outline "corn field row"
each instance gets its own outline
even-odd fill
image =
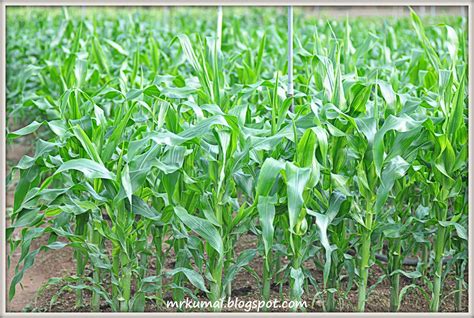
[[[217,8],[105,9],[7,9],[7,83],[8,141],[13,144],[28,137],[34,140],[34,154],[24,156],[10,169],[7,181],[15,187],[13,206],[9,209],[7,235],[9,254],[20,252],[13,279],[9,283],[9,299],[13,298],[26,271],[34,264],[36,254],[66,248],[73,250],[76,269],[74,275],[52,278],[45,285],[61,285],[52,303],[65,291],[74,291],[77,307],[99,312],[102,302],[113,311],[144,311],[147,302],[155,302],[159,310],[168,294],[174,300],[205,298],[213,302],[232,295],[236,274],[244,272],[256,282],[262,300],[270,300],[272,286],[277,285],[283,298],[319,300],[324,311],[336,311],[352,289],[357,291],[356,311],[365,311],[368,297],[381,282],[390,282],[390,311],[399,311],[404,298],[419,292],[434,312],[442,310],[443,299],[454,294],[455,310],[462,311],[462,297],[467,291],[468,150],[467,113],[467,20],[460,17],[419,18],[413,10],[409,17],[379,18],[316,19],[295,7],[293,26],[293,95],[288,90],[287,11],[270,8],[223,8],[223,20],[218,24]],[[256,242],[252,248],[238,251],[242,236],[251,235]],[[369,276],[376,266],[383,272],[376,284],[369,284]],[[449,277],[455,280],[455,287],[446,293],[442,286]],[[32,243],[46,236],[47,243],[32,250]],[[170,257],[175,260],[172,270],[163,266]],[[262,269],[250,266],[260,258]]]

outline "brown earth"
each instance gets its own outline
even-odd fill
[[[56,303],[50,307],[50,300],[64,285],[51,286],[39,295],[35,295],[35,291],[41,287],[49,278],[73,274],[74,270],[74,263],[71,250],[66,249],[49,254],[40,253],[35,264],[25,277],[25,289],[19,289],[17,295],[20,300],[15,297],[15,301],[9,304],[8,311],[63,312],[90,312],[90,307],[88,301],[90,294],[85,291],[85,306],[79,309],[75,308],[75,295],[73,291],[62,292]],[[240,271],[233,283],[233,297],[238,297],[239,300],[248,301],[259,300],[261,291],[255,279],[245,271]],[[389,282],[385,280],[376,288],[368,298],[366,312],[389,312],[390,296]],[[423,297],[420,291],[411,289],[406,295],[402,303],[400,311],[405,312],[428,312],[429,304]],[[345,312],[355,311],[357,300],[357,290],[355,285],[346,298],[338,300],[338,311]],[[310,293],[303,296],[307,303],[307,312],[322,312],[321,300],[313,300],[315,290],[310,286]],[[239,241],[237,254],[244,250],[256,247],[255,237],[251,235],[244,235]],[[284,284],[282,296],[279,292],[279,286],[273,285],[271,293],[271,299],[288,299],[288,286]],[[454,312],[454,298],[451,294],[442,302],[441,312]],[[374,284],[383,273],[379,267],[373,265],[369,278],[369,285]],[[158,308],[153,301],[147,301],[145,312],[173,311],[175,310],[163,307]],[[454,290],[454,282],[453,278],[448,278],[444,287],[444,296]],[[261,258],[257,258],[249,264],[261,276],[262,262]],[[306,267],[310,269],[317,281],[322,279],[320,271],[316,270],[312,263],[306,263]],[[174,264],[174,257],[172,253],[166,263],[166,270],[172,269]],[[463,294],[463,312],[468,310],[467,292]],[[104,301],[101,305],[101,311],[108,312],[112,310]],[[402,287],[410,284],[410,280],[403,277],[401,283]],[[165,294],[165,300],[172,300],[171,294]],[[198,294],[199,300],[205,300],[204,295]]]

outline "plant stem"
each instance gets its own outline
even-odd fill
[[[112,277],[115,277],[116,280],[119,281],[120,259],[120,248],[119,244],[115,243],[113,244],[112,255]],[[112,300],[114,303],[114,307],[117,308],[119,307],[119,303],[118,299],[119,295],[119,289],[117,285],[116,284],[112,284]]]
[[[75,250],[74,255],[75,253],[76,265],[76,272],[78,276],[78,277],[82,278],[82,277],[84,273],[84,257],[81,252]],[[76,292],[76,299],[75,308],[79,308],[83,306],[83,293],[81,289],[77,289]]]
[[[389,248],[390,252],[388,258],[389,256],[388,272],[390,276],[390,312],[396,312],[399,310],[400,302],[399,298],[400,286],[400,273],[393,273],[400,269],[401,251],[401,243],[400,239],[391,239],[389,242]]]
[[[445,228],[441,226],[438,226],[438,231],[436,239],[435,248],[435,268],[433,289],[431,302],[430,305],[430,312],[439,312],[439,307],[441,291],[442,267],[443,267],[442,260],[444,245]]]
[[[82,280],[86,263],[86,255],[77,249],[74,253],[74,256],[76,260],[76,273],[79,278],[79,282],[82,283]],[[75,234],[83,236],[85,234],[88,218],[88,214],[84,213],[76,216]],[[76,305],[75,303],[76,308],[80,308],[84,305],[83,300],[83,293],[81,289],[77,289],[76,292]]]
[[[129,311],[129,304],[131,293],[131,286],[132,274],[130,264],[130,262],[127,255],[126,254],[122,252],[121,255],[122,278],[121,282],[122,292],[122,296],[124,299],[120,304],[120,311],[125,312]]]
[[[98,312],[100,309],[100,296],[97,292],[93,290],[92,292],[91,303],[91,310],[94,312]],[[101,237],[98,231],[93,231],[95,230],[91,229],[92,236],[91,240],[93,244],[96,244],[99,248],[101,244]],[[94,282],[98,286],[100,286],[101,282],[100,276],[100,270],[98,267],[94,266],[93,278]]]
[[[335,311],[335,294],[333,293],[329,293],[327,299],[326,303],[325,308],[327,312],[331,312]]]
[[[360,267],[359,268],[360,280],[358,294],[358,301],[357,310],[362,313],[365,309],[367,287],[367,283],[369,267],[369,263],[371,252],[370,250],[371,246],[371,233],[372,221],[373,215],[371,210],[367,210],[366,219],[366,226],[361,230],[363,231],[361,239],[362,240],[361,255]]]
[[[212,272],[212,275],[214,282],[211,283],[210,298],[212,303],[214,304],[220,300],[222,293],[222,278],[223,262],[220,256],[219,256],[215,258],[214,269]],[[217,312],[221,311],[221,306],[214,306],[213,309],[216,313]]]
[[[153,241],[155,246],[156,272],[156,276],[158,277],[157,288],[156,303],[157,307],[161,306],[163,297],[162,292],[162,264],[163,260],[162,243],[162,237],[161,235],[162,233],[158,227],[154,227],[153,230]]]
[[[422,249],[422,257],[423,261],[422,272],[423,275],[426,275],[428,270],[429,256],[429,248],[428,244],[424,243]]]
[[[430,312],[438,312],[439,310],[441,292],[442,282],[443,257],[444,253],[446,229],[445,227],[438,223],[438,228],[435,240],[435,254],[434,263],[435,267],[433,289],[432,294],[432,298],[430,304]],[[447,206],[445,211],[441,217],[437,219],[440,221],[445,221],[447,214]],[[439,211],[439,207],[435,206]]]
[[[301,254],[300,256],[301,244],[300,238],[296,235],[290,234],[290,246],[292,246],[293,258],[292,267],[296,270],[301,270]],[[301,295],[300,295],[296,293],[296,288],[295,284],[296,282],[294,278],[290,278],[290,300],[299,303],[301,300]],[[294,306],[290,309],[294,312],[298,311],[298,306]]]
[[[331,292],[328,292],[326,301],[325,306],[325,311],[330,312],[331,312],[335,311],[336,307],[335,297],[335,293]],[[334,270],[336,266],[336,264],[332,264],[330,272],[330,275],[329,280],[327,285],[327,289],[336,289],[336,277],[334,273]]]
[[[176,260],[175,267],[185,267],[186,265],[187,260],[186,255],[182,252],[185,242],[183,239],[176,239],[174,245],[174,249],[177,256],[176,255]],[[184,293],[182,289],[178,288],[174,288],[173,291],[173,299],[176,300],[180,301],[184,299]],[[182,273],[179,273],[173,276],[173,283],[180,287],[183,286],[183,281],[184,277]],[[181,307],[177,310],[182,311]]]
[[[225,244],[227,245],[227,249],[226,258],[224,264],[224,273],[227,273],[228,268],[230,267],[234,258],[234,250],[232,247],[232,241],[228,236],[225,240]],[[226,295],[227,297],[231,297],[232,291],[232,285],[229,281],[226,287]]]
[[[269,267],[269,264],[271,264],[270,258],[271,256],[270,255],[266,255],[264,260],[263,271],[263,286],[262,295],[263,299],[267,305],[270,298],[271,277],[271,271]],[[262,309],[265,311],[268,311],[268,308],[266,306]]]
[[[212,269],[211,272],[213,278],[213,282],[211,284],[210,297],[211,301],[214,304],[219,301],[222,295],[222,278],[223,270],[226,266],[227,258],[227,254],[223,257],[220,255],[215,255],[214,253],[210,257],[210,265]],[[221,227],[220,234],[223,239],[226,249],[228,243],[224,234],[223,204],[221,204],[224,191],[223,192],[218,185],[218,190],[214,200],[215,204],[215,213],[217,221],[222,225]],[[212,307],[215,312],[221,311],[221,305]],[[219,170],[221,169],[219,166]]]
[[[462,270],[462,266],[461,261],[457,261],[456,266],[456,290],[454,295],[455,305],[455,311],[459,313],[462,309],[462,303],[463,283],[464,277]]]

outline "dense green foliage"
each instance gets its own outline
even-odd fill
[[[39,251],[73,247],[77,268],[75,276],[52,279],[49,284],[62,282],[77,293],[76,306],[84,306],[84,289],[92,291],[91,310],[99,310],[99,302],[106,301],[113,311],[143,311],[146,299],[153,299],[161,307],[164,293],[171,292],[174,300],[197,296],[198,291],[212,301],[231,295],[233,281],[238,271],[248,271],[261,285],[262,299],[270,299],[270,284],[287,285],[290,298],[298,301],[311,285],[327,311],[337,310],[337,299],[343,299],[355,283],[358,289],[358,311],[364,311],[368,295],[375,286],[367,286],[370,267],[380,265],[391,285],[391,310],[396,311],[408,289],[420,289],[434,311],[439,311],[443,282],[448,274],[456,276],[456,308],[460,310],[467,259],[467,66],[466,21],[460,18],[438,17],[421,21],[417,14],[401,18],[352,18],[337,20],[316,19],[296,10],[294,48],[295,96],[287,99],[287,31],[285,10],[224,8],[221,48],[216,40],[216,9],[88,10],[86,17],[80,9],[63,10],[45,9],[7,9],[7,108],[9,125],[25,127],[8,131],[8,141],[31,134],[37,139],[34,156],[24,156],[10,172],[17,183],[7,236],[12,251],[19,249],[21,254],[9,292],[10,298]],[[235,253],[242,234],[253,233],[258,241],[256,248]],[[46,235],[48,244],[31,251],[31,242]],[[248,265],[254,258],[263,258],[263,268],[260,273]],[[419,257],[416,268],[401,265],[406,256]],[[311,261],[323,274],[319,280],[304,265]],[[171,254],[177,260],[171,272],[162,265]],[[401,288],[400,275],[409,277],[413,283]],[[389,261],[380,263],[375,253],[386,252]],[[84,275],[86,266],[92,267],[93,276]]]

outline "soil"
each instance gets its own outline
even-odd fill
[[[61,312],[90,312],[90,307],[88,301],[90,294],[85,291],[85,306],[81,308],[75,308],[75,293],[71,291],[62,292],[55,303],[50,307],[50,301],[64,285],[60,284],[51,286],[38,295],[34,294],[49,278],[69,275],[74,272],[74,261],[72,257],[72,250],[64,249],[53,253],[40,253],[35,264],[25,276],[24,290],[18,289],[14,302],[8,304],[7,311]],[[245,271],[240,271],[233,283],[232,295],[240,300],[249,301],[260,299],[260,289],[255,279]],[[389,312],[390,296],[389,282],[385,280],[369,295],[366,308],[366,312]],[[412,289],[405,296],[400,308],[400,312],[429,312],[429,304],[425,299],[420,291]],[[357,291],[354,287],[349,293],[347,299],[338,298],[338,312],[350,312],[355,311],[357,302]],[[321,300],[312,301],[315,293],[314,288],[310,287],[310,293],[303,297],[307,304],[307,312],[321,312],[323,309]],[[244,250],[256,247],[255,237],[251,235],[246,235],[240,238],[237,254]],[[288,286],[283,286],[283,294],[279,295],[279,286],[273,284],[271,292],[271,299],[288,299]],[[454,298],[451,294],[442,302],[441,312],[454,312]],[[379,267],[373,265],[369,278],[369,285],[374,284],[383,273]],[[175,311],[164,307],[157,307],[154,301],[147,301],[145,312],[166,311]],[[453,278],[448,278],[444,287],[444,296],[454,290],[454,282]],[[256,258],[249,265],[261,275],[262,262],[260,258]],[[313,264],[309,263],[305,266],[310,269],[317,281],[322,279],[320,271],[316,270]],[[172,253],[166,263],[166,270],[173,269],[174,259]],[[468,310],[467,292],[463,294],[463,312]],[[104,301],[101,305],[101,311],[108,312],[112,310]],[[402,277],[401,288],[410,284],[410,279]],[[164,300],[172,300],[171,294],[166,294]],[[205,296],[199,293],[198,298],[205,301]],[[11,269],[8,276],[11,277]],[[18,256],[14,254],[13,259]],[[425,285],[424,289],[428,291]]]
[[[7,312],[14,312],[24,311],[31,312],[90,312],[90,307],[88,301],[90,294],[85,290],[85,306],[81,308],[75,308],[75,291],[63,291],[59,296],[54,304],[50,304],[51,300],[64,285],[60,284],[47,287],[41,293],[37,293],[51,277],[65,277],[74,273],[75,263],[73,257],[73,251],[69,248],[47,252],[40,252],[37,256],[34,265],[26,272],[22,282],[22,286],[18,286],[13,301],[7,303]],[[251,300],[260,300],[260,290],[257,280],[242,269],[237,275],[232,286],[232,296],[244,301]],[[369,296],[366,307],[366,312],[389,312],[390,296],[389,280],[385,279],[374,290]],[[416,289],[410,289],[405,296],[399,310],[405,312],[429,312],[429,303],[423,296],[422,292]],[[7,151],[7,170],[25,154],[31,154],[31,144],[27,140],[23,140],[14,147],[8,146]],[[444,287],[444,295],[449,295],[442,301],[440,310],[444,312],[454,312],[454,296],[452,292],[455,288],[455,283],[453,277],[447,277]],[[337,311],[346,312],[355,311],[357,302],[357,290],[355,285],[345,298],[337,298]],[[313,300],[316,290],[310,285],[309,292],[304,294],[308,312],[319,312],[323,310],[321,300]],[[237,256],[241,251],[256,247],[256,237],[251,235],[245,235],[239,238],[236,251]],[[271,291],[271,299],[288,299],[288,286],[283,285],[281,296],[278,285],[273,285]],[[372,266],[369,275],[369,286],[375,284],[383,272],[379,266]],[[16,251],[11,255],[11,266],[7,272],[7,287],[14,274],[14,265],[18,260],[20,252]],[[176,310],[163,307],[157,307],[154,301],[147,300],[145,311],[150,312]],[[321,270],[317,269],[311,261],[304,265],[311,271],[317,282],[322,280]],[[261,276],[262,258],[256,257],[249,265]],[[7,188],[7,206],[11,206],[13,202],[14,179],[11,183]],[[174,256],[171,251],[165,265],[165,270],[172,270],[174,263]],[[468,301],[467,292],[464,292],[462,302],[463,311],[468,311]],[[37,248],[46,242],[46,237],[32,243],[31,249]],[[401,288],[410,284],[412,280],[401,276]],[[111,311],[110,307],[104,302],[99,309],[104,312]],[[164,300],[171,300],[171,294],[166,294]],[[198,299],[205,300],[204,295],[198,295]],[[154,268],[154,264],[151,264],[150,273]],[[427,287],[423,286],[424,290],[429,293]],[[90,269],[86,270],[90,273]]]

